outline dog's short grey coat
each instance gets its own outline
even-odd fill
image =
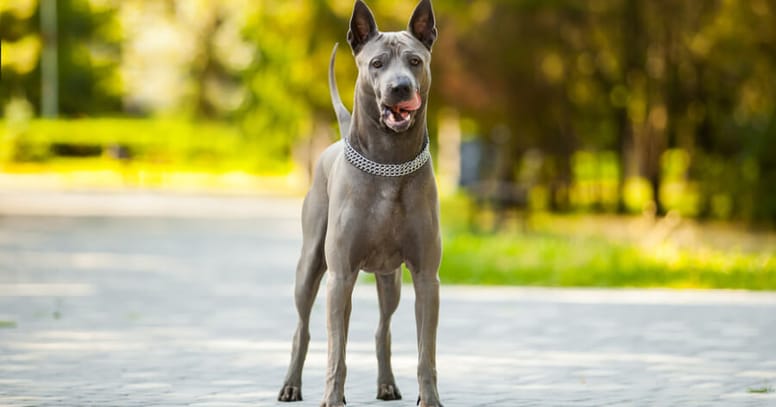
[[[441,257],[438,198],[431,161],[411,174],[399,177],[385,177],[368,174],[351,165],[343,156],[343,144],[341,140],[324,151],[316,166],[312,186],[305,199],[302,213],[303,247],[296,274],[295,297],[299,320],[293,342],[291,362],[278,400],[285,401],[301,400],[301,374],[309,342],[309,316],[323,275],[328,269],[327,290],[328,364],[322,407],[344,406],[344,385],[346,374],[345,353],[351,307],[351,294],[360,269],[376,274],[380,316],[376,337],[378,367],[377,397],[384,400],[400,399],[401,395],[395,382],[390,359],[390,320],[399,303],[402,262],[410,269],[416,296],[415,310],[417,323],[419,403],[423,406],[441,406],[438,393],[435,354],[439,306],[439,286],[438,269]],[[426,107],[431,78],[430,70],[431,48],[437,34],[430,0],[422,0],[413,13],[407,31],[382,33],[378,31],[373,15],[361,0],[356,0],[347,37],[359,69],[352,118],[339,98],[333,73],[334,53],[330,67],[330,89],[342,136],[362,155],[377,163],[401,163],[414,159],[422,149],[428,134],[426,124]],[[419,94],[421,106],[407,114],[390,117],[392,107],[405,105]]]

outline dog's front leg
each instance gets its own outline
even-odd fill
[[[391,365],[391,336],[390,329],[391,319],[399,304],[401,288],[402,269],[397,267],[392,273],[376,273],[376,284],[380,309],[380,318],[378,328],[375,336],[376,342],[376,351],[378,362],[378,387],[377,398],[384,400],[398,400],[402,398],[401,394],[396,384]]]
[[[345,405],[344,387],[346,372],[345,357],[350,315],[352,303],[351,299],[358,272],[349,270],[344,272],[340,269],[330,269],[327,284],[327,317],[328,339],[328,360],[324,398],[321,407],[340,407]]]
[[[422,270],[412,273],[416,298],[415,307],[417,329],[418,351],[418,363],[419,403],[421,407],[441,407],[437,387],[436,352],[436,338],[438,322],[439,302],[439,279],[435,268],[431,270]]]

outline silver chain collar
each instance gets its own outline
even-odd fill
[[[431,157],[429,150],[429,140],[426,136],[423,149],[413,160],[398,164],[384,164],[375,162],[363,156],[353,148],[345,138],[343,137],[345,157],[353,166],[369,174],[386,177],[398,177],[407,175],[412,173],[424,166]]]

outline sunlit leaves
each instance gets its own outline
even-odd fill
[[[13,70],[19,74],[29,74],[37,65],[40,57],[41,49],[41,45],[40,38],[36,35],[28,35],[17,41],[9,42],[3,42],[2,49],[2,69],[9,69]]]

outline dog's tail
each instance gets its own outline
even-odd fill
[[[336,114],[341,136],[344,139],[349,132],[351,118],[351,114],[344,105],[340,97],[337,86],[334,70],[335,59],[338,46],[338,43],[335,43],[331,56],[329,68],[329,78],[328,76],[330,94],[333,106]]]

